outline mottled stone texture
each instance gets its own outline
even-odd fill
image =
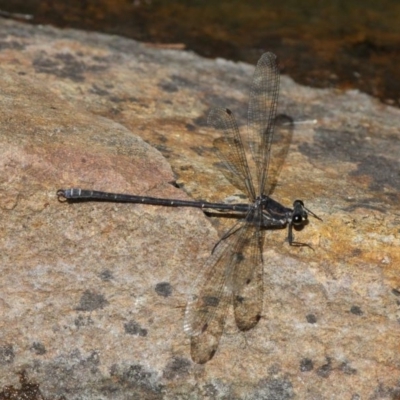
[[[245,334],[237,331],[231,314],[215,359],[200,367],[190,360],[189,343],[182,330],[184,305],[192,284],[216,241],[232,220],[205,216],[200,210],[103,203],[59,204],[55,190],[73,186],[153,196],[221,200],[238,193],[219,172],[211,144],[215,133],[205,126],[210,106],[230,107],[243,124],[246,117],[247,94],[254,66],[219,60],[206,60],[189,53],[154,48],[123,38],[0,21],[0,272],[0,386],[17,385],[22,368],[47,397],[74,399],[206,399],[394,399],[400,396],[400,195],[400,112],[359,93],[318,90],[298,86],[286,76],[281,79],[281,107],[297,121],[294,138],[274,197],[288,206],[298,197],[324,221],[311,220],[295,237],[311,245],[313,249],[288,247],[283,230],[268,232],[265,244],[265,303],[263,316],[256,328]]]

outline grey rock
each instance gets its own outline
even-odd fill
[[[215,358],[201,367],[190,360],[189,340],[182,330],[184,308],[191,286],[217,239],[233,221],[222,218],[208,218],[200,210],[103,203],[60,204],[55,195],[58,188],[79,187],[152,196],[219,201],[238,194],[218,170],[212,144],[215,133],[206,126],[207,113],[212,106],[230,107],[243,124],[246,118],[247,96],[254,66],[222,60],[207,60],[186,52],[155,48],[121,37],[26,25],[1,20],[0,25],[0,254],[1,280],[0,303],[0,387],[18,384],[18,373],[23,367],[45,396],[71,399],[205,399],[373,398],[377,393],[399,393],[400,368],[400,313],[399,306],[400,276],[400,178],[400,112],[360,93],[310,89],[295,84],[288,76],[281,79],[281,111],[293,116],[297,122],[294,139],[274,197],[288,206],[298,197],[324,221],[313,220],[295,237],[315,249],[288,247],[285,230],[268,232],[265,247],[265,284],[264,315],[256,328],[244,334],[237,331],[231,314]]]

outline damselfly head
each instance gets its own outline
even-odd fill
[[[304,224],[308,219],[308,214],[312,215],[315,218],[321,221],[323,220],[309,209],[305,207],[303,201],[301,200],[295,200],[293,204],[292,224],[298,226]]]
[[[296,226],[299,226],[303,224],[307,221],[308,217],[303,201],[299,200],[295,200],[293,204],[292,224]]]

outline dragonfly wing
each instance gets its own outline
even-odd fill
[[[219,342],[223,332],[224,328],[225,320],[225,316],[220,316],[220,318],[214,318],[209,324],[206,329],[202,334],[195,336],[191,336],[191,356],[193,361],[199,364],[203,364],[212,359],[218,348]]]
[[[249,143],[252,154],[257,170],[257,194],[269,194],[270,188],[265,187],[269,161],[271,145],[274,132],[274,126],[278,100],[279,92],[279,83],[280,77],[275,54],[268,52],[263,54],[258,63],[254,72],[250,95],[248,111],[248,127]]]
[[[237,261],[233,275],[233,301],[235,318],[238,328],[243,331],[249,330],[255,326],[261,317],[263,305],[263,260],[262,256],[263,232],[256,226],[248,223],[245,228],[246,230],[242,236],[241,247],[238,251]]]
[[[269,195],[273,192],[277,184],[278,178],[287,155],[292,139],[294,128],[293,119],[286,115],[280,114],[275,117],[275,126],[270,153],[270,159],[268,169],[267,180],[264,192]]]
[[[204,363],[213,357],[216,351],[223,332],[228,307],[232,300],[232,275],[237,261],[236,252],[239,243],[242,237],[242,231],[247,225],[244,220],[241,226],[229,236],[220,242],[206,262],[203,272],[196,281],[194,286],[195,293],[188,302],[185,313],[184,330],[191,338],[191,349],[192,359],[198,363]]]
[[[255,200],[255,193],[242,141],[237,123],[231,111],[227,109],[216,108],[211,111],[208,118],[208,123],[215,128],[223,131],[223,135],[219,138],[215,139],[213,143],[219,157],[225,167],[222,171],[227,179],[237,188],[247,194],[248,198]]]

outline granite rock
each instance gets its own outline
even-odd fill
[[[235,326],[231,312],[216,356],[204,366],[191,362],[189,341],[182,329],[185,304],[193,282],[217,239],[233,221],[204,215],[200,210],[108,203],[61,204],[56,199],[56,189],[74,187],[183,199],[228,200],[237,193],[219,171],[211,143],[216,134],[206,126],[207,113],[212,106],[230,107],[241,123],[245,122],[249,87],[254,66],[222,60],[207,60],[187,52],[156,48],[120,37],[0,21],[0,222],[0,387],[18,384],[18,373],[24,368],[46,396],[73,399],[190,399],[282,399],[369,398],[392,399],[400,397],[400,160],[400,112],[356,91],[319,90],[298,86],[288,76],[281,79],[281,111],[291,115],[296,122],[293,141],[274,197],[288,206],[298,197],[324,221],[313,220],[295,237],[313,248],[289,247],[285,230],[268,232],[265,245],[265,285],[264,314],[255,329],[243,334]]]

